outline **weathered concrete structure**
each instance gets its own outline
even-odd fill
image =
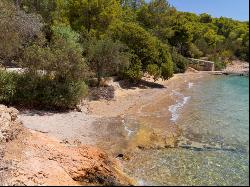
[[[189,65],[189,67],[191,67],[199,71],[214,71],[214,62],[210,61],[208,61],[200,59],[188,58],[190,62]]]

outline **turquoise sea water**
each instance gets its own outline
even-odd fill
[[[144,150],[132,159],[128,165],[130,169],[129,173],[133,173],[134,177],[141,181],[141,185],[249,185],[249,77],[231,76],[212,76],[203,80],[193,83],[188,83],[187,88],[181,94],[186,102],[184,107],[183,102],[177,106],[177,111],[173,106],[169,110],[175,112],[172,117],[181,128],[183,132],[179,148],[158,150]],[[178,113],[178,120],[176,116]]]

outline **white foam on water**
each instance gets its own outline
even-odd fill
[[[179,118],[179,114],[178,113],[180,109],[184,107],[184,106],[188,101],[191,97],[189,96],[185,96],[182,94],[173,90],[173,94],[178,95],[176,96],[181,96],[182,99],[181,99],[174,105],[169,106],[169,111],[171,112],[172,116],[172,118],[170,120],[174,122]]]
[[[138,186],[145,186],[147,184],[143,181],[145,180],[140,179],[139,181],[138,179]]]
[[[124,127],[125,131],[127,131],[128,136],[130,136],[134,131],[129,129],[126,125],[125,121],[123,120],[122,119],[122,123]]]
[[[189,89],[193,87],[194,83],[190,82],[189,81],[188,86]]]

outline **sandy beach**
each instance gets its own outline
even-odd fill
[[[105,100],[91,101],[84,101],[85,104],[81,106],[82,112],[73,111],[65,113],[58,113],[38,111],[28,111],[30,110],[21,111],[19,117],[26,128],[51,135],[57,138],[61,141],[71,144],[75,144],[80,143],[90,145],[95,145],[116,154],[129,147],[153,147],[157,146],[164,147],[173,147],[176,143],[176,138],[181,132],[171,119],[174,114],[169,111],[169,107],[176,104],[177,97],[173,92],[181,92],[181,90],[189,86],[190,83],[200,79],[202,77],[209,75],[205,72],[194,73],[191,72],[183,74],[178,74],[169,80],[164,81],[160,80],[156,82],[149,78],[143,79],[152,83],[152,87],[134,87],[123,89],[118,82],[113,82],[109,83],[115,88],[115,96],[113,100],[109,101]],[[164,110],[159,110],[161,108]]]
[[[186,145],[186,140],[181,139],[182,129],[175,123],[189,98],[184,95],[186,90],[190,89],[193,85],[212,76],[211,72],[199,72],[190,70],[183,74],[177,74],[172,78],[168,80],[159,80],[155,82],[149,77],[145,77],[141,85],[125,87],[122,82],[110,81],[108,86],[113,86],[115,91],[113,100],[84,100],[79,107],[82,111],[55,112],[32,110],[20,110],[17,120],[22,122],[24,129],[17,139],[7,144],[6,147],[1,148],[5,153],[5,161],[6,165],[0,167],[10,167],[8,162],[14,160],[16,164],[12,165],[14,178],[11,177],[13,184],[31,184],[29,178],[32,177],[32,184],[61,184],[66,185],[70,184],[75,185],[88,184],[89,175],[86,175],[85,170],[90,171],[94,174],[93,178],[97,179],[95,167],[102,172],[99,174],[113,178],[100,181],[109,184],[117,183],[140,184],[140,181],[135,181],[126,176],[123,172],[123,167],[126,167],[127,161],[136,159],[137,154],[145,151],[162,150],[169,148],[181,147],[182,142]],[[195,148],[199,148],[204,145],[193,142],[191,146]],[[105,165],[106,161],[112,159],[111,164]],[[36,162],[37,167],[32,167],[30,163]],[[50,172],[46,169],[46,166],[51,167]],[[103,151],[108,154],[103,158]],[[2,175],[10,171],[8,169]],[[80,182],[83,177],[84,183]],[[109,168],[107,173],[105,168]],[[55,180],[51,180],[52,175]],[[61,181],[62,176],[65,180]],[[84,158],[81,157],[84,152]],[[11,155],[18,155],[14,157]]]
[[[178,138],[181,132],[173,120],[177,114],[175,110],[170,110],[171,108],[179,107],[180,101],[177,93],[188,87],[196,81],[203,77],[212,76],[207,73],[202,72],[198,73],[193,73],[179,74],[170,79],[165,81],[161,80],[154,82],[149,78],[144,78],[144,82],[141,86],[125,88],[118,82],[109,82],[115,89],[115,96],[113,100],[83,101],[85,104],[80,106],[82,112],[72,111],[62,113],[58,112],[54,112],[33,110],[20,110],[18,115],[18,110],[2,106],[0,113],[1,132],[5,143],[1,143],[0,152],[0,168],[4,171],[0,173],[0,181],[2,184],[21,185],[71,185],[94,184],[112,185],[125,184],[129,185],[134,184],[139,184],[139,182],[132,179],[123,172],[123,165],[121,162],[131,158],[136,150],[165,148],[177,146]]]

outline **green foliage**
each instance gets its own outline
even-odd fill
[[[214,18],[207,14],[198,15],[191,13],[178,11],[165,0],[153,0],[149,1],[139,0],[23,0],[11,1],[7,0],[0,0],[0,63],[4,65],[16,65],[24,68],[28,71],[23,75],[1,72],[1,90],[0,97],[3,102],[10,103],[20,103],[30,105],[50,105],[56,107],[70,107],[76,104],[85,89],[83,81],[87,79],[93,72],[100,81],[103,76],[115,75],[135,81],[140,80],[145,72],[153,76],[155,80],[159,78],[168,79],[175,73],[184,72],[188,62],[185,57],[199,58],[203,56],[212,58],[215,62],[216,69],[223,69],[229,60],[236,58],[249,61],[249,23],[237,21],[227,18]]]
[[[132,23],[127,23],[119,22],[114,24],[110,27],[110,32],[113,34],[111,34],[114,39],[119,40],[124,43],[129,47],[130,51],[130,53],[140,60],[142,67],[141,71],[146,72],[149,64],[155,64],[159,66],[163,63],[168,65],[171,70],[172,64],[172,60],[169,51],[168,47],[155,37],[145,30],[140,26],[138,24]],[[172,76],[171,72],[166,73],[165,71],[165,74],[161,77],[168,78],[170,78],[165,76],[167,75]]]
[[[147,67],[147,71],[149,74],[149,75],[153,76],[153,77],[155,81],[159,78],[160,78],[161,74],[161,69],[157,66],[159,65],[153,64],[149,64]]]
[[[87,88],[84,82],[88,75],[88,68],[82,56],[82,49],[79,43],[77,43],[78,39],[78,34],[71,30],[70,27],[60,26],[54,26],[52,29],[53,33],[51,42],[47,46],[45,41],[42,46],[39,42],[32,44],[24,50],[21,63],[22,67],[26,68],[27,72],[20,75],[7,75],[9,76],[13,76],[17,79],[12,80],[16,86],[13,90],[15,93],[11,100],[8,98],[3,100],[3,102],[13,104],[20,104],[28,106],[51,108],[60,108],[65,109],[75,107],[86,93]]]
[[[208,58],[209,61],[213,61],[214,62],[215,70],[216,71],[220,71],[224,69],[224,67],[225,69],[228,62],[227,59],[223,59],[220,55],[221,54],[217,54],[217,55],[212,56]]]
[[[138,14],[137,19],[144,27],[146,29],[163,41],[166,42],[168,38],[172,37],[174,34],[174,29],[170,27],[169,26],[173,23],[173,19],[169,19],[171,15],[175,13],[177,11],[172,7],[171,7],[169,3],[165,0],[154,0],[149,2],[149,4],[145,4],[139,8],[137,15]]]
[[[143,69],[146,69],[147,65],[157,63],[158,59],[159,53],[157,49],[157,38],[156,38],[152,36],[145,30],[137,24],[135,23],[127,23],[119,22],[117,23],[112,25],[110,29],[111,32],[114,39],[122,42],[127,45],[130,49],[131,53],[136,55],[140,60],[142,63]]]
[[[142,65],[139,59],[135,57],[134,58],[133,56],[132,61],[129,67],[124,69],[123,74],[122,73],[123,78],[128,79],[133,82],[137,82],[142,78],[143,74],[142,69]]]
[[[10,65],[12,61],[17,61],[22,54],[23,48],[33,42],[36,37],[41,34],[42,24],[39,16],[31,14],[27,14],[20,10],[17,13],[15,6],[7,0],[0,1],[0,56],[0,60],[6,65]]]
[[[0,102],[3,103],[1,102],[11,103],[15,97],[16,93],[16,87],[18,75],[13,73],[8,73],[2,70],[0,70]]]
[[[204,38],[208,44],[209,45],[215,46],[219,41],[223,41],[224,40],[224,36],[218,35],[217,35],[216,31],[215,31],[211,29],[210,29],[204,34]]]
[[[42,46],[34,44],[26,48],[22,60],[22,66],[27,68],[34,73],[38,70],[45,70],[48,74],[65,79],[77,80],[82,78],[86,78],[88,75],[88,70],[87,65],[82,56],[82,49],[79,43],[77,43],[78,35],[68,27],[57,26],[52,28],[53,32],[53,37],[51,42],[49,46]]]
[[[159,60],[158,64],[162,65],[161,66],[161,78],[164,79],[168,79],[172,77],[173,75],[173,61],[169,51],[169,49],[166,44],[159,43],[158,49],[159,51]]]
[[[92,1],[86,0],[69,0],[68,2],[68,6],[65,6],[65,14],[72,28],[79,31],[83,29],[83,27],[89,32],[92,30],[96,31],[100,33],[103,33],[114,20],[120,18],[122,14],[122,10],[118,1],[116,0],[90,0]]]
[[[167,79],[171,78],[173,75],[173,68],[171,63],[162,63],[161,66],[161,77],[166,80]]]
[[[63,81],[57,78],[51,78],[51,77],[28,73],[20,74],[15,73],[11,73],[4,71],[0,71],[0,102],[7,104],[15,104],[32,107],[40,107],[50,109],[63,109],[74,108],[79,102],[87,93],[87,87],[83,80],[73,81],[69,80]]]
[[[227,65],[223,62],[217,60],[213,61],[215,62],[215,71],[219,71],[223,70],[226,66]]]
[[[191,43],[190,42],[189,49],[189,55],[187,55],[193,58],[198,58],[202,57],[203,53],[195,44]]]
[[[126,48],[124,45],[117,41],[115,42],[111,40],[113,39],[108,38],[104,38],[96,41],[92,41],[87,50],[87,58],[89,65],[91,68],[95,73],[100,83],[102,77],[109,75],[113,75],[121,71],[125,68],[129,66],[129,55],[126,51],[125,52]]]
[[[55,11],[56,5],[56,1],[58,0],[22,0],[20,5],[26,12],[31,13],[35,12],[36,13],[40,14],[46,22],[52,22],[52,12]]]
[[[174,72],[177,73],[184,73],[186,70],[189,62],[188,61],[186,58],[179,54],[177,52],[174,48],[172,51],[172,56],[174,64]]]
[[[225,50],[221,51],[219,55],[221,58],[222,59],[227,60],[232,59],[233,55],[232,51],[228,50]]]
[[[243,59],[248,59],[248,44],[244,41],[244,36],[248,35],[249,30],[247,22],[241,22],[226,18],[214,18],[207,14],[196,15],[196,14],[184,12],[178,12],[165,1],[163,0],[153,0],[148,3],[143,5],[138,11],[137,15],[137,19],[144,29],[145,29],[165,43],[168,43],[175,47],[180,54],[184,56],[198,58],[203,55],[206,56],[217,54],[224,50],[228,50],[232,51],[234,56]]]
[[[212,22],[212,18],[211,15],[204,13],[200,15],[200,22],[205,23],[211,23]]]

